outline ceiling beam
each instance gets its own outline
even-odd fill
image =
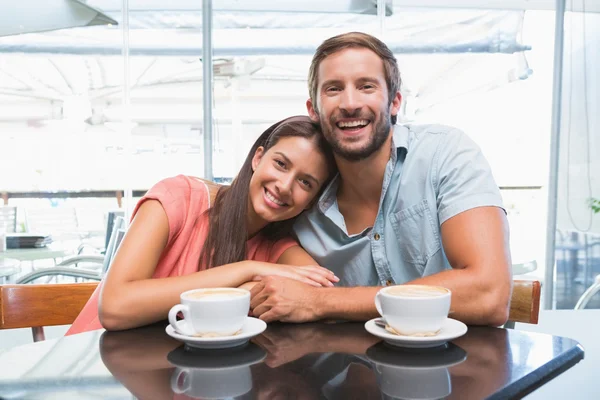
[[[395,9],[404,7],[411,8],[415,7],[424,8],[451,8],[474,9],[524,10],[555,10],[556,4],[556,0],[488,0],[484,1],[480,0],[394,0],[393,4]],[[566,11],[572,11],[581,12],[583,11],[596,13],[600,12],[600,0],[580,0],[578,1],[567,1]]]

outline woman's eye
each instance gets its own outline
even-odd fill
[[[312,189],[312,186],[310,182],[311,181],[309,181],[305,179],[300,179],[301,184],[310,189],[311,187]]]
[[[285,168],[285,163],[283,161],[275,159],[276,160],[274,160],[277,165],[278,166],[282,168]]]

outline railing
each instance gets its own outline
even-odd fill
[[[123,190],[93,190],[91,191],[42,191],[20,192],[0,192],[0,195],[5,205],[8,205],[9,199],[14,198],[36,198],[41,199],[74,198],[115,198],[116,201],[119,208],[122,208]],[[148,191],[147,190],[133,190],[133,197],[141,197]]]

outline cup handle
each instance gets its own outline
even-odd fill
[[[380,292],[378,292],[375,297],[375,305],[378,312],[381,316],[382,317],[383,317],[383,313],[381,305],[380,296]]]
[[[191,382],[190,375],[187,369],[176,368],[174,372],[171,377],[171,389],[177,394],[183,394],[188,391],[191,386]],[[180,386],[180,378],[185,374],[183,382],[183,387]]]
[[[177,304],[171,308],[168,315],[168,319],[170,324],[174,330],[188,336],[194,335],[194,333],[191,329],[187,329],[186,325],[178,324],[177,315],[180,311],[183,313],[184,320],[191,321],[191,318],[189,314],[189,306],[182,304]]]

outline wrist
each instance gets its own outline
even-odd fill
[[[259,272],[255,261],[245,260],[247,261],[242,261],[232,265],[235,265],[235,269],[234,273],[238,281],[240,281],[240,285],[253,280],[254,276],[259,275]]]
[[[329,316],[329,312],[328,308],[329,306],[327,302],[328,299],[332,293],[332,288],[312,288],[313,294],[312,309],[314,317],[314,320],[318,320],[327,319]]]

